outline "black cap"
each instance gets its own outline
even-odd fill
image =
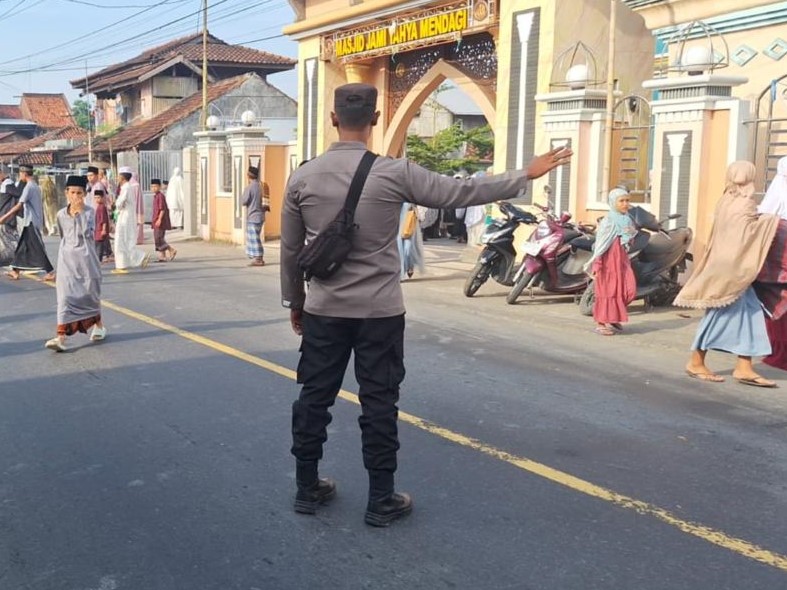
[[[259,177],[259,168],[254,166],[249,166],[248,171],[249,174],[255,177]]]
[[[88,166],[87,171],[89,173],[91,173],[98,174],[99,170],[98,167],[92,166]]]
[[[155,178],[150,181],[151,186],[152,185],[161,185],[161,180],[156,178]]]
[[[101,189],[96,189],[93,191],[93,195],[94,197],[103,196],[105,195],[104,191]]]
[[[368,109],[374,111],[376,107],[377,95],[377,89],[373,86],[367,84],[355,83],[342,85],[336,88],[334,96],[334,112],[343,109]]]
[[[20,165],[19,167],[19,171],[22,172],[30,174],[34,173],[33,172],[33,167],[28,165]]]
[[[169,184],[169,181],[166,179],[163,180],[163,185],[166,186]]]
[[[85,176],[77,175],[71,175],[67,177],[65,187],[80,187],[85,190],[87,183],[87,179]]]

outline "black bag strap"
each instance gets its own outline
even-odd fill
[[[349,220],[353,218],[366,180],[374,162],[378,156],[374,153],[367,150],[364,154],[354,175],[350,185],[343,211],[347,213]]]

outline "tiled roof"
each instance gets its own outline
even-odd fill
[[[28,140],[8,143],[0,143],[0,156],[12,157],[19,156],[26,153],[35,148],[44,146],[46,142],[52,140],[74,139],[87,140],[86,132],[82,129],[75,126],[67,126],[44,134]]]
[[[48,151],[44,152],[31,152],[19,155],[15,160],[16,164],[21,165],[25,164],[32,166],[50,166],[54,165],[54,156],[55,152]]]
[[[202,108],[202,94],[200,90],[149,120],[138,120],[120,131],[108,140],[98,139],[93,142],[93,151],[97,153],[108,153],[110,143],[114,152],[132,149],[152,141],[164,133],[169,128]],[[217,82],[208,86],[208,103],[213,102],[229,92],[241,87],[253,74],[245,74]],[[87,147],[83,145],[67,154],[69,159],[87,156]]]
[[[202,33],[177,39],[145,51],[136,57],[103,69],[85,78],[76,79],[70,82],[74,88],[84,88],[89,84],[90,89],[98,92],[114,90],[136,83],[142,76],[153,71],[166,62],[179,57],[190,62],[196,67],[201,67],[202,53]],[[243,46],[231,45],[209,34],[208,39],[207,56],[210,67],[242,67],[262,73],[292,69],[298,60]]]
[[[0,119],[22,119],[23,117],[22,113],[19,106],[17,105],[0,104]]]
[[[47,130],[60,128],[74,125],[74,121],[69,104],[64,94],[51,94],[23,93],[19,107],[23,118],[33,121],[40,127]]]

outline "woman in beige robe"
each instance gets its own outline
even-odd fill
[[[715,350],[736,354],[738,358],[732,377],[743,384],[761,387],[775,387],[775,383],[759,375],[753,368],[752,357],[769,355],[771,351],[765,324],[765,314],[752,286],[765,260],[777,230],[779,219],[776,215],[758,214],[754,194],[755,166],[749,162],[735,162],[728,167],[725,191],[717,206],[707,248],[695,267],[691,276],[675,300],[675,305],[706,310],[697,332],[686,371],[690,377],[712,382],[720,382],[725,380],[710,370],[705,363],[707,350]]]

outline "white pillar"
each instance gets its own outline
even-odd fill
[[[669,134],[667,138],[671,160],[671,171],[670,202],[669,215],[677,212],[679,193],[679,184],[681,169],[681,158],[686,139],[688,134],[683,133]],[[676,221],[672,220],[669,224],[671,229],[676,228]]]
[[[517,141],[516,160],[516,169],[523,169],[525,165],[525,156],[524,152],[525,136],[525,125],[527,90],[527,73],[528,63],[529,41],[535,14],[534,12],[528,12],[523,14],[517,15],[517,24],[520,41],[520,83],[518,107]]]

